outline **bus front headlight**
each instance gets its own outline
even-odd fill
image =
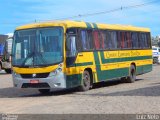
[[[49,77],[54,76],[58,75],[57,74],[57,70],[50,72]]]
[[[62,72],[62,68],[58,67],[60,68],[58,68],[55,70],[51,72],[50,71],[49,77],[58,75],[59,74]]]

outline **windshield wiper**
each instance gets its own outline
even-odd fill
[[[33,52],[27,55],[29,56],[26,57],[21,65],[21,66],[26,67],[34,67],[41,66],[46,66],[47,62],[43,56],[42,53],[37,52]],[[35,62],[35,58],[36,56],[40,58],[39,59],[44,63],[41,65],[36,65],[34,62]],[[33,60],[33,64],[31,65],[26,65],[28,66],[25,65],[28,59],[31,58],[32,56],[34,60]],[[43,64],[44,64],[45,65],[43,65]]]
[[[43,62],[46,66],[47,62],[43,56],[42,53],[39,52],[37,55],[40,57],[42,62]]]
[[[38,52],[37,52],[34,54],[41,58],[40,60],[44,63],[45,66],[47,64],[47,62],[43,56],[42,53]]]
[[[26,57],[21,65],[21,66],[25,66],[26,61],[30,58],[33,57],[34,53],[34,52],[31,53],[27,55],[29,56]]]

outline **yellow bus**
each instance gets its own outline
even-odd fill
[[[68,88],[79,87],[81,91],[85,91],[91,89],[94,82],[95,83],[121,78],[127,82],[131,83],[135,81],[137,75],[149,72],[152,70],[152,55],[150,29],[145,28],[123,25],[117,25],[103,24],[93,23],[78,21],[71,21],[67,20],[65,21],[59,21],[36,23],[26,25],[17,27],[14,33],[14,37],[12,51],[12,64],[13,74],[12,72],[14,86],[20,88],[34,88],[38,89],[42,93],[46,93],[53,89],[63,89]]]

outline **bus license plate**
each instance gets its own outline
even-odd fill
[[[31,85],[32,84],[36,84],[39,83],[39,80],[30,80]]]

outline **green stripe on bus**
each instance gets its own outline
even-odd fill
[[[70,67],[75,67],[76,66],[77,67],[82,66],[86,66],[93,65],[93,62],[84,62],[82,63],[75,63],[69,66]]]
[[[93,65],[93,62],[86,62],[82,63],[75,63],[76,66],[86,66]]]
[[[87,26],[88,29],[92,29],[92,25],[90,23],[86,22],[85,22]]]
[[[141,74],[146,73],[152,71],[152,64],[148,64],[150,65],[137,66],[136,70],[137,74]]]
[[[98,52],[94,52],[94,56],[96,67],[96,69],[98,81],[106,81],[106,80],[115,78],[123,76],[127,76],[129,73],[128,74],[129,68],[123,68],[110,70],[106,70],[102,71],[100,66],[100,62],[98,54]]]
[[[109,63],[122,62],[128,61],[139,60],[152,59],[152,56],[142,56],[132,57],[118,58],[109,58],[105,59],[104,54],[104,52],[100,52],[102,63],[102,64]]]
[[[121,68],[117,69],[107,70],[101,71],[101,75],[99,77],[100,82],[101,81],[105,81],[116,78],[127,76],[129,75],[129,68],[128,67],[126,68]],[[136,71],[137,74],[144,74],[145,73],[153,71],[152,70],[152,64],[147,65],[137,66]]]
[[[127,76],[129,75],[129,68],[124,68],[109,70],[102,71],[101,72],[100,67],[96,67],[98,68],[97,70],[98,80],[101,81],[105,81],[110,80],[114,78],[117,78]],[[66,78],[67,78],[66,83],[66,87],[69,88],[76,87],[80,85],[81,85],[82,75],[80,74],[76,74],[72,75],[67,75]],[[148,64],[150,65],[137,66],[136,70],[137,74],[141,74],[146,73],[152,71],[152,64]],[[94,61],[98,64],[95,65],[98,66],[99,61],[97,58],[98,58],[97,53],[93,54],[95,55],[96,60],[98,60],[98,61]]]
[[[106,70],[102,71],[100,66],[100,62],[99,58],[100,59],[98,55],[98,52],[94,52],[94,56],[96,67],[96,69],[98,81],[103,81],[111,79],[121,77],[130,75],[129,74],[129,67],[125,68],[114,69],[110,70]],[[151,56],[141,56],[137,57],[125,58],[124,59],[120,58],[113,59],[107,60],[109,59],[104,59],[104,55],[103,57],[101,53],[101,59],[103,64],[105,63],[109,63],[120,62],[125,61],[140,60],[149,59],[153,57]],[[150,72],[152,69],[152,65],[144,65],[142,66],[138,66],[137,69],[137,74],[141,74],[143,73]]]
[[[101,73],[100,63],[99,59],[98,52],[94,52],[94,57],[96,68],[97,76],[98,80],[100,80],[99,77]]]
[[[99,82],[100,81],[105,81],[117,78],[124,77],[128,76],[129,74],[129,67],[125,68],[121,68],[117,69],[107,70],[102,71],[100,70],[96,72],[99,74],[97,74]],[[143,74],[149,72],[153,71],[152,70],[152,64],[149,65],[137,66],[136,72],[138,73],[136,74]]]
[[[101,76],[99,77],[100,81],[105,81],[117,78],[127,76],[129,75],[129,68],[128,67],[126,68],[121,68],[117,69],[107,70],[101,71]]]
[[[96,23],[92,23],[95,29],[98,29],[98,27]]]

